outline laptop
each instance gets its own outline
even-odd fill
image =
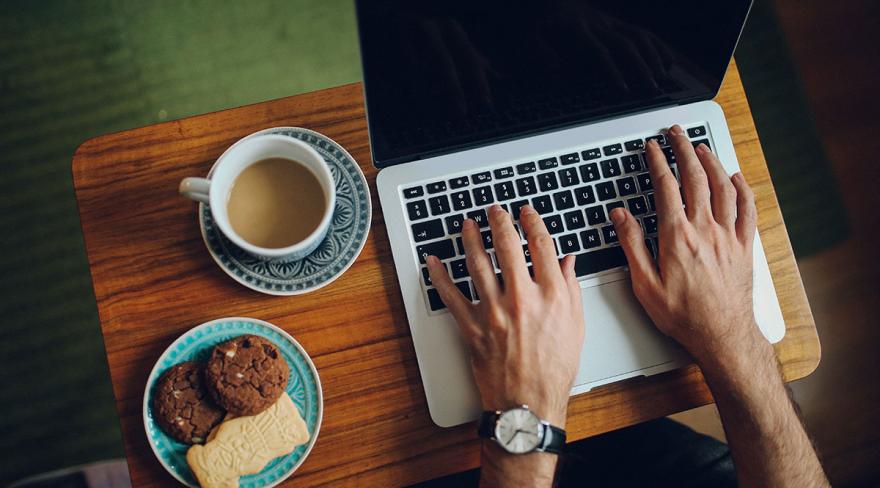
[[[718,91],[749,10],[751,1],[684,2],[559,0],[544,2],[449,0],[441,2],[415,2],[408,0],[357,0],[357,12],[370,139],[380,201],[431,419],[442,428],[475,420],[481,411],[468,356],[457,326],[430,283],[424,261],[430,253],[441,258],[462,293],[475,302],[479,299],[466,269],[460,231],[465,217],[480,223],[486,248],[495,261],[485,210],[497,202],[518,219],[518,209],[528,202],[541,213],[561,255],[574,254],[584,304],[585,340],[572,396],[626,378],[658,374],[693,362],[675,342],[657,331],[632,293],[626,261],[608,216],[612,208],[625,205],[642,223],[650,250],[656,253],[657,237],[653,189],[645,159],[645,141],[657,138],[677,176],[675,160],[663,131],[678,122],[695,145],[703,141],[717,154],[730,175],[740,170],[723,111],[712,99]],[[756,234],[754,250],[754,300],[757,323],[767,340],[777,343],[786,331],[761,242]]]

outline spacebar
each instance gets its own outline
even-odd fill
[[[615,246],[576,255],[575,270],[577,276],[580,277],[591,274],[626,265],[627,263],[623,250],[620,246]]]

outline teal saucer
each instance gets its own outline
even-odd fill
[[[309,454],[317,439],[323,416],[323,400],[320,380],[314,365],[302,346],[285,331],[267,322],[250,318],[233,317],[214,320],[191,329],[172,343],[162,354],[148,377],[143,404],[143,415],[146,434],[151,448],[164,468],[183,484],[194,487],[198,484],[186,461],[186,451],[190,447],[167,436],[158,426],[152,416],[151,398],[156,381],[165,370],[181,362],[193,360],[205,362],[214,346],[239,335],[250,334],[261,336],[273,342],[278,348],[290,367],[290,377],[286,390],[307,425],[310,436],[309,442],[298,447],[288,455],[274,459],[258,474],[245,476],[240,479],[240,488],[260,488],[274,486],[288,477],[299,467]]]

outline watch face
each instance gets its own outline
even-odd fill
[[[517,408],[503,412],[496,423],[495,438],[509,452],[517,454],[531,452],[541,443],[543,428],[538,417],[528,409],[522,408]]]

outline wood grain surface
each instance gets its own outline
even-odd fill
[[[73,159],[73,177],[131,477],[135,487],[167,485],[173,482],[149,450],[140,411],[147,375],[163,350],[184,331],[206,321],[225,316],[248,316],[270,321],[295,336],[314,359],[324,387],[325,413],[318,440],[309,458],[287,484],[304,485],[400,486],[475,467],[479,464],[479,444],[472,424],[444,430],[432,424],[427,409],[375,187],[376,172],[371,163],[361,84],[354,84],[93,138],[79,147]],[[364,250],[353,266],[334,283],[313,293],[295,297],[267,296],[242,287],[220,270],[208,254],[200,236],[196,205],[178,196],[176,187],[182,177],[204,175],[224,149],[248,133],[274,126],[299,126],[322,132],[344,146],[361,165],[372,192],[373,224]],[[816,369],[820,355],[818,338],[736,66],[732,63],[717,99],[725,111],[743,172],[757,195],[760,231],[788,330],[776,349],[787,381],[803,377]],[[713,401],[697,366],[692,366],[649,378],[638,378],[603,387],[571,399],[567,429],[573,441]]]

